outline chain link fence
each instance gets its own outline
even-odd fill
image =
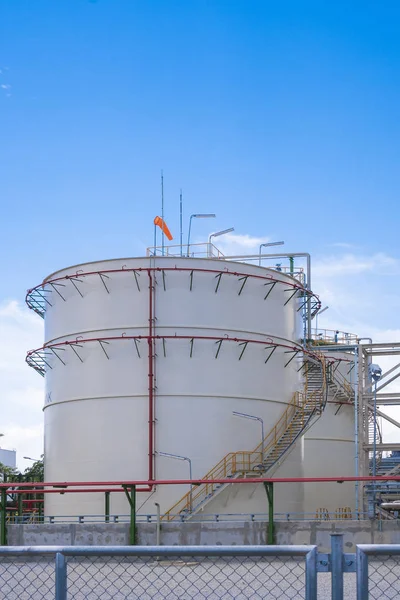
[[[317,552],[316,546],[231,546],[73,547],[0,547],[0,600],[189,600],[268,599],[343,600],[347,598],[360,600],[400,598],[400,545],[359,545],[355,554],[343,552],[343,536],[335,533],[331,538],[331,554]]]
[[[220,599],[245,598],[258,599],[269,598],[284,599],[305,598],[305,562],[303,557],[288,556],[276,558],[268,556],[255,557],[249,556],[230,556],[210,557],[184,556],[177,554],[176,556],[144,557],[123,556],[119,557],[68,557],[67,566],[68,600],[83,600],[89,598],[100,598],[104,600],[117,600],[125,598],[146,600],[155,599]]]
[[[357,547],[357,582],[358,592],[357,599],[363,598],[380,599],[396,599],[400,598],[400,546],[396,545],[361,545]]]
[[[255,599],[316,599],[316,547],[312,546],[191,547],[124,547],[0,548],[0,599],[15,600],[148,600],[153,599],[180,600]]]
[[[54,600],[55,580],[54,553],[53,555],[17,556],[0,556],[0,598],[10,600]]]
[[[369,598],[373,599],[377,598],[394,599],[400,598],[400,555],[388,555],[377,558],[374,557],[369,560],[368,577],[368,584]]]

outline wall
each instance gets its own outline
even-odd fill
[[[356,544],[370,543],[383,544],[400,543],[400,521],[373,522],[369,521],[348,521],[337,522],[281,522],[276,524],[276,543],[284,545],[301,544],[316,544],[321,552],[327,552],[330,548],[330,533],[344,533],[344,548],[346,552],[354,552]],[[129,524],[99,524],[10,525],[8,529],[8,541],[10,546],[61,545],[129,545]],[[267,522],[237,522],[212,523],[208,522],[186,523],[162,523],[161,536],[161,545],[264,545],[267,540]],[[138,545],[156,545],[156,523],[138,523]]]

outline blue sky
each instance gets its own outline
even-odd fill
[[[400,6],[398,2],[226,0],[3,0],[0,9],[0,144],[2,285],[0,289],[1,331],[10,333],[22,362],[28,341],[41,346],[41,328],[21,308],[25,290],[59,267],[94,259],[141,254],[152,241],[152,220],[160,211],[160,170],[165,174],[166,221],[178,237],[179,189],[184,189],[185,227],[192,212],[216,212],[215,224],[197,221],[193,238],[203,240],[213,230],[235,225],[234,249],[256,249],[258,240],[284,239],[288,251],[309,251],[314,255],[316,289],[331,308],[320,318],[320,325],[384,337],[398,334],[400,256],[398,252],[400,124]],[[27,374],[23,384],[36,390],[38,407],[41,401],[36,374]],[[9,383],[10,394],[17,395],[22,375],[19,370],[14,382]],[[39,424],[41,413],[31,421]]]

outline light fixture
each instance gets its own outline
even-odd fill
[[[257,416],[239,412],[235,411],[232,412],[234,416],[258,421],[261,425],[261,448],[262,464],[264,461],[264,436],[265,438],[264,431],[264,422],[262,418]]]
[[[190,237],[191,231],[191,227],[192,219],[195,218],[215,218],[217,214],[211,213],[200,213],[196,214],[192,214],[190,217],[189,224],[188,236],[187,251],[187,256],[189,256]]]
[[[212,238],[221,236],[229,233],[234,231],[234,227],[232,227],[221,231],[210,234],[208,241],[208,255],[211,256],[212,256],[211,247],[211,240]]]
[[[284,241],[277,241],[279,242],[261,243],[259,247],[259,266],[261,266],[261,251],[262,247],[267,247],[272,246],[283,245],[284,243]]]

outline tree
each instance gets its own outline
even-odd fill
[[[44,455],[41,455],[41,459],[34,462],[32,466],[25,469],[23,476],[23,480],[26,482],[30,481],[33,482],[44,482]]]
[[[18,472],[16,468],[11,467],[7,466],[0,462],[0,477],[1,481],[5,481],[14,480],[17,476],[18,478]]]

